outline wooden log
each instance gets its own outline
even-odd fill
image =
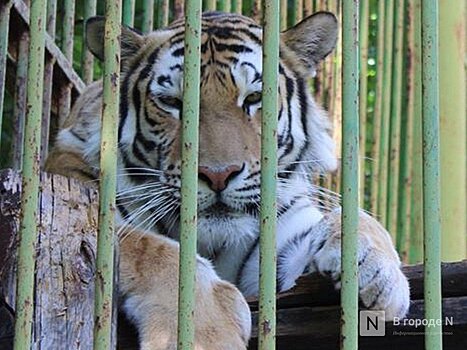
[[[86,188],[74,180],[55,175],[41,174],[41,185],[38,232],[36,252],[36,264],[34,305],[33,342],[31,349],[92,349],[93,320],[94,316],[94,271],[96,236],[97,190]],[[15,292],[15,263],[16,233],[19,221],[19,202],[21,186],[21,177],[13,171],[1,171],[0,176],[0,234],[2,238],[0,250],[0,280],[3,286],[4,303],[14,306]],[[1,350],[6,348],[0,345]]]

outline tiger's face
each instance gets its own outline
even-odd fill
[[[260,162],[262,63],[262,28],[249,18],[235,14],[204,13],[202,24],[199,141],[199,206],[200,241],[226,243],[256,231],[260,194]],[[184,22],[178,21],[168,27],[144,36],[124,27],[122,33],[122,69],[119,135],[119,167],[122,174],[118,179],[119,206],[128,223],[150,229],[155,226],[176,237],[181,181],[181,121],[183,108]],[[308,81],[317,64],[329,54],[335,45],[337,34],[337,21],[331,13],[317,13],[281,34],[277,138],[278,148],[278,208],[284,208],[299,195],[309,195],[309,181],[307,173],[333,170],[336,165],[332,143],[322,111],[314,102],[309,92]],[[87,29],[87,44],[97,57],[103,57],[103,20],[88,20]]]

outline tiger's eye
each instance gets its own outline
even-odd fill
[[[260,102],[261,102],[262,96],[261,92],[255,92],[249,95],[245,98],[244,103],[250,105],[256,104]]]

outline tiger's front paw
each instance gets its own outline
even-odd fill
[[[178,244],[164,237],[153,235],[145,235],[135,240],[130,238],[121,242],[120,247],[121,256],[120,263],[120,291],[123,297],[123,309],[136,326],[138,330],[141,350],[177,350],[178,272],[179,253]],[[249,307],[241,293],[231,284],[220,279],[209,262],[198,256],[196,271],[195,302],[194,322],[195,326],[195,348],[206,350],[245,350],[250,336],[251,326],[251,317]]]
[[[408,281],[400,268],[401,263],[387,232],[375,219],[361,211],[359,218],[358,262],[359,296],[362,303],[368,309],[385,311],[386,321],[396,318],[402,318],[407,314],[410,303],[410,293]],[[320,239],[314,255],[313,262],[319,272],[329,276],[335,281],[337,287],[340,287],[341,267],[341,231],[340,210],[329,214],[320,225]]]

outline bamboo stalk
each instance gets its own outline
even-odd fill
[[[385,0],[385,21],[384,25],[385,29],[384,37],[385,37],[384,53],[383,76],[382,114],[382,119],[380,137],[378,141],[380,149],[379,154],[379,168],[378,191],[378,212],[379,219],[383,226],[387,227],[387,206],[388,174],[389,144],[389,128],[391,112],[391,94],[392,78],[391,74],[393,58],[393,40],[394,0]]]
[[[365,198],[365,177],[366,155],[366,134],[367,112],[367,99],[368,95],[367,86],[368,76],[367,78],[368,55],[369,23],[369,0],[361,0],[360,7],[360,31],[359,35],[360,47],[360,72],[359,76],[360,78],[359,82],[360,86],[359,103],[359,130],[360,136],[359,140],[360,146],[359,165],[360,179],[359,183],[360,189],[360,206],[363,207]]]
[[[378,197],[379,189],[378,185],[380,180],[380,151],[379,142],[381,135],[381,131],[383,112],[383,76],[384,54],[384,46],[385,34],[384,30],[385,26],[385,8],[384,1],[378,1],[377,18],[377,27],[376,70],[376,89],[375,104],[373,118],[373,132],[371,152],[372,165],[371,168],[371,181],[370,204],[370,211],[374,214],[378,214]]]
[[[398,196],[396,248],[404,262],[408,262],[408,243],[410,223],[410,218],[412,186],[412,163],[413,143],[414,106],[415,88],[415,63],[414,45],[415,35],[413,19],[414,13],[414,2],[407,1],[406,4],[406,27],[405,46],[407,55],[406,60],[407,64],[404,67],[403,91],[401,129],[401,138],[400,161],[399,183]]]
[[[466,70],[464,65],[466,58],[466,9],[465,2],[440,0],[439,4],[440,8],[440,91],[445,92],[440,95],[441,171],[441,184],[442,246],[442,257],[444,261],[457,261],[467,258],[467,184],[466,161],[467,157],[466,148],[467,141],[466,120]]]
[[[387,227],[396,242],[397,224],[398,217],[397,214],[398,202],[399,174],[400,167],[399,166],[400,159],[401,135],[402,91],[403,59],[403,44],[404,22],[404,0],[396,0],[395,5],[394,30],[393,58],[392,73],[390,123],[389,131],[390,135],[389,142],[389,160],[387,192]]]
[[[413,52],[415,64],[414,69],[414,102],[413,100],[414,116],[413,130],[412,179],[411,212],[410,232],[409,263],[414,264],[423,260],[423,206],[422,183],[423,174],[422,163],[422,119],[422,110],[421,91],[422,87],[421,74],[421,52],[422,48],[421,39],[421,0],[413,0],[414,4],[414,13],[413,18],[414,24],[414,50]]]

